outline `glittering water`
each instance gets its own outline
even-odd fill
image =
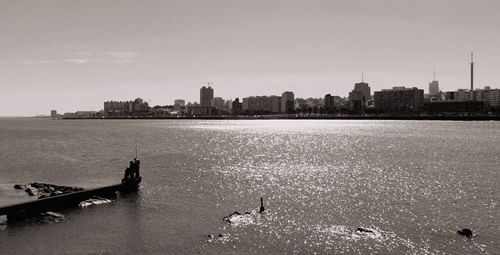
[[[31,199],[22,191],[13,190],[13,184],[37,181],[70,186],[95,187],[119,182],[127,163],[135,154],[135,136],[138,140],[143,186],[140,192],[119,197],[110,203],[61,211],[65,218],[57,221],[6,223],[0,219],[0,254],[48,254],[61,253],[94,254],[98,253],[121,254],[143,253],[148,254],[218,254],[222,253],[245,254],[287,253],[328,254],[500,254],[500,210],[498,204],[500,197],[500,122],[370,121],[257,120],[253,121],[102,121],[60,121],[25,119],[0,119],[0,154],[3,158],[0,167],[0,205]],[[457,235],[456,230],[470,227],[477,234],[471,240]],[[223,221],[224,217],[236,211],[243,213],[231,224]],[[267,213],[259,215],[260,197],[264,197]]]

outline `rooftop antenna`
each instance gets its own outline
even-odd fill
[[[474,69],[473,54],[473,52],[471,52],[471,57],[470,72],[470,89],[472,92],[473,88],[473,80],[474,72],[473,74]]]
[[[362,71],[362,81],[364,84],[364,73]]]
[[[436,79],[436,72],[434,68],[433,73],[433,81],[437,80]]]

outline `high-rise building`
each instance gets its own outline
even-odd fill
[[[289,113],[293,111],[294,109],[294,94],[295,93],[288,91],[285,92],[284,91],[281,97],[281,112],[285,113]]]
[[[58,118],[58,115],[56,110],[51,110],[51,114],[50,115],[52,119],[54,119]]]
[[[181,99],[177,99],[175,100],[174,101],[174,106],[183,107],[185,106],[185,100]]]
[[[362,97],[365,97],[365,100],[369,100],[371,96],[371,89],[369,86],[369,84],[363,81],[359,83],[355,83],[354,90],[356,91],[360,91]]]
[[[424,91],[415,87],[411,88],[399,87],[394,87],[391,89],[383,89],[382,91],[378,91],[374,93],[375,108],[379,111],[386,112],[419,112],[423,110],[424,102]]]
[[[281,108],[281,97],[279,96],[272,95],[271,97],[270,95],[271,105],[271,112],[274,113],[279,113]]]
[[[240,103],[239,98],[236,98],[232,103],[232,107],[231,112],[233,115],[237,115],[241,113],[242,111],[242,103]]]
[[[223,98],[219,97],[215,97],[212,99],[211,106],[216,108],[219,109],[224,109],[224,106],[225,102]]]
[[[212,105],[212,100],[214,97],[214,90],[209,86],[207,87],[203,86],[200,90],[200,106],[203,107],[211,107]]]
[[[357,113],[364,113],[366,108],[367,104],[371,97],[371,88],[370,88],[368,83],[364,82],[364,78],[362,75],[362,81],[358,83],[355,83],[354,88],[349,94],[349,103],[351,110],[352,110]]]
[[[324,98],[324,107],[327,113],[332,113],[335,107],[334,98],[331,94],[326,94]]]
[[[439,95],[439,82],[435,80],[434,80],[430,83],[429,84],[429,95],[434,97]]]

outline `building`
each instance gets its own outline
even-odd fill
[[[236,98],[232,103],[232,107],[231,112],[233,115],[237,115],[241,113],[242,111],[242,103],[240,103],[239,98]]]
[[[364,93],[360,90],[352,90],[349,94],[349,108],[355,113],[359,113],[357,114],[363,113],[365,112],[366,104],[367,99]]]
[[[251,114],[259,113],[262,114],[279,113],[281,105],[281,97],[273,95],[274,96],[255,96],[243,98],[242,111]]]
[[[51,110],[50,115],[52,119],[57,119],[58,117],[57,111],[55,110]]]
[[[435,97],[439,96],[440,91],[439,88],[439,82],[435,80],[429,83],[429,94],[431,97]]]
[[[500,109],[500,89],[492,89],[488,86],[487,86],[483,89],[475,89],[472,93],[472,97],[473,101],[476,101],[485,102],[489,107],[498,109],[499,107]]]
[[[285,93],[284,91],[281,97],[281,112],[284,113],[290,113],[294,111],[294,93],[289,91],[286,91]]]
[[[369,86],[369,84],[363,81],[359,83],[355,83],[354,89],[355,91],[359,91],[361,92],[361,96],[365,98],[365,100],[368,100],[371,96],[371,89]]]
[[[181,99],[177,99],[175,100],[174,101],[174,107],[184,107],[185,105],[185,100]]]
[[[371,97],[371,89],[369,86],[369,84],[362,81],[363,82],[355,83],[354,88],[349,94],[349,106],[351,110],[355,113],[364,113],[366,108],[367,104]]]
[[[279,96],[272,95],[271,97],[270,95],[271,105],[271,112],[274,113],[279,113],[281,110],[281,97]]]
[[[150,108],[147,102],[144,102],[141,98],[137,98],[133,101],[108,101],[104,102],[104,114],[107,116],[130,116],[132,115],[137,116],[144,115],[148,113]]]
[[[219,97],[215,97],[212,99],[211,106],[216,108],[219,109],[224,109],[225,107],[225,100],[223,98]]]
[[[466,101],[443,101],[429,102],[424,104],[424,111],[431,114],[442,113],[476,113],[485,111],[487,105],[485,102],[468,100]]]
[[[200,90],[200,106],[203,107],[212,107],[212,101],[214,97],[214,90],[209,86],[207,87],[203,86]]]
[[[335,101],[333,96],[330,95],[332,94],[326,94],[324,98],[324,108],[326,113],[333,113],[333,112],[335,108]]]
[[[452,100],[461,101],[466,101],[471,100],[471,91],[466,89],[459,89],[454,92],[454,99]]]
[[[391,89],[385,89],[378,91],[374,93],[374,101],[376,110],[380,112],[391,112],[396,113],[419,112],[423,110],[424,102],[424,91],[415,87],[411,88],[399,87],[394,87]]]

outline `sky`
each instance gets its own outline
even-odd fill
[[[328,93],[344,97],[361,78],[361,72],[373,91],[396,86],[419,87],[428,91],[428,83],[432,81],[434,69],[441,89],[446,91],[469,87],[470,52],[474,51],[475,73],[475,87],[500,87],[500,0],[459,1],[455,0],[324,0],[157,0],[91,0],[79,1],[57,0],[0,0],[0,116],[30,116],[38,114],[48,114],[53,108],[60,113],[82,110],[101,110],[105,100],[132,100],[139,97],[149,101],[153,105],[170,105],[177,98],[192,102],[199,101],[199,87],[213,81],[214,95],[230,99],[261,95],[278,95],[287,90],[293,91],[296,97],[322,97]]]

